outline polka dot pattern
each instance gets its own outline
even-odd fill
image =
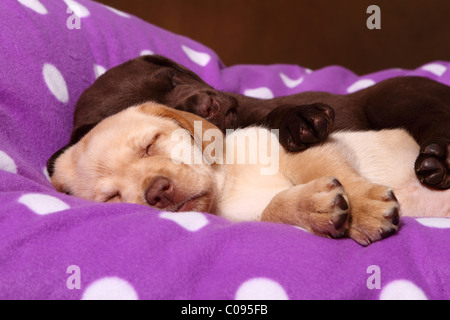
[[[261,88],[248,89],[244,90],[244,95],[250,97],[264,99],[270,99],[274,98],[274,95],[270,89],[266,87],[259,87]]]
[[[109,6],[105,5],[104,5],[107,9],[116,14],[122,17],[126,18],[130,18],[131,16],[128,14],[124,12]]]
[[[304,78],[302,77],[301,77],[297,79],[293,79],[289,77],[283,73],[279,73],[280,77],[285,85],[289,88],[294,88],[298,86],[303,82]]]
[[[89,16],[90,14],[89,10],[84,6],[74,0],[63,0],[66,4],[70,10],[70,13],[73,13],[80,18],[84,18]]]
[[[127,281],[123,279],[116,277],[107,277],[97,280],[90,284],[84,292],[83,291],[82,300],[138,300],[138,295],[132,285]]]
[[[435,63],[431,63],[433,64],[428,64],[422,67],[422,69],[427,71],[435,75],[440,77],[441,76],[447,71],[447,67],[441,64]]]
[[[432,228],[445,229],[449,229],[450,227],[450,218],[417,218],[416,221],[425,226]]]
[[[94,71],[96,78],[97,78],[106,72],[106,68],[100,65],[96,64],[94,64]]]
[[[353,93],[360,90],[367,88],[375,84],[375,81],[370,79],[362,79],[355,82],[347,88],[347,93]]]
[[[55,97],[57,99],[61,102],[66,103],[69,101],[69,94],[67,85],[65,80],[60,71],[53,65],[49,63],[45,63],[43,67],[43,71],[42,71],[45,83],[50,91]]]
[[[382,290],[380,294],[380,300],[428,300],[423,290],[416,285],[412,282],[407,280],[396,280],[387,284]]]
[[[70,208],[70,206],[61,200],[57,198],[48,195],[35,193],[29,193],[31,194],[26,194],[22,196],[18,199],[18,202],[24,205],[33,212],[39,215],[45,215],[66,210]]]
[[[50,182],[51,180],[50,176],[48,172],[47,167],[44,167],[42,170],[42,172],[47,180]]]
[[[20,3],[26,7],[36,12],[36,13],[44,15],[48,13],[48,12],[45,6],[38,0],[18,0],[19,4]]]
[[[14,161],[8,154],[3,151],[0,150],[0,170],[2,170],[13,173],[17,173],[17,167]]]
[[[254,278],[244,282],[237,290],[235,299],[238,300],[288,300],[288,296],[282,286],[277,282],[271,279],[263,278]]]
[[[154,53],[153,51],[146,49],[144,51],[143,49],[140,53],[141,56],[148,55],[153,55]]]
[[[210,61],[211,60],[211,56],[207,53],[198,51],[182,44],[181,48],[191,61],[203,67],[205,67]]]
[[[44,161],[62,145],[70,132],[63,131],[69,120],[63,118],[72,112],[79,95],[97,78],[114,65],[140,55],[163,54],[198,72],[205,81],[226,91],[238,92],[251,97],[266,99],[307,91],[325,90],[343,94],[357,92],[390,77],[410,75],[424,75],[450,85],[447,62],[432,62],[413,70],[394,69],[386,70],[359,77],[346,68],[330,67],[313,70],[297,66],[224,66],[211,49],[193,41],[147,24],[129,14],[95,2],[83,0],[18,0],[0,2],[0,20],[4,25],[21,27],[5,28],[2,37],[9,43],[0,54],[6,73],[0,74],[0,80],[8,84],[8,93],[0,103],[0,226],[2,230],[1,258],[14,254],[0,271],[1,286],[0,299],[41,298],[69,299],[235,299],[239,300],[298,299],[449,299],[442,270],[448,269],[449,218],[405,218],[399,234],[363,249],[349,239],[332,240],[318,237],[297,227],[266,223],[232,223],[216,216],[195,212],[162,212],[140,205],[96,203],[56,193],[46,180],[50,180]],[[79,288],[68,288],[64,273],[68,266],[79,265]],[[367,267],[378,263],[380,274],[379,288],[367,288],[370,281]],[[81,29],[71,29],[64,23],[73,13],[82,19]],[[16,72],[25,64],[27,73]],[[32,140],[43,136],[49,139]],[[12,74],[7,67],[14,66]]]
[[[199,230],[206,226],[208,222],[207,218],[202,214],[197,212],[164,212],[160,214],[161,218],[169,220],[174,222],[185,229],[189,231],[194,232]]]

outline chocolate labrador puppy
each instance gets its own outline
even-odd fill
[[[417,142],[421,149],[415,164],[416,175],[423,184],[433,189],[450,189],[450,87],[429,79],[420,77],[399,77],[386,80],[368,88],[346,95],[338,95],[325,92],[305,92],[293,95],[264,100],[249,97],[234,93],[222,92],[214,89],[193,72],[169,59],[158,55],[140,56],[109,70],[101,76],[82,94],[77,103],[74,116],[74,126],[69,144],[54,154],[48,161],[48,171],[52,176],[54,160],[68,147],[76,143],[100,121],[129,107],[148,101],[154,101],[176,109],[194,113],[208,120],[222,130],[255,125],[262,125],[279,130],[280,143],[288,151],[297,152],[324,141],[332,130],[362,130],[392,128],[405,128]]]

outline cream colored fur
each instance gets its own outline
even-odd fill
[[[450,191],[430,191],[418,182],[414,172],[414,162],[419,150],[417,144],[404,130],[391,130],[360,132],[341,132],[333,134],[326,143],[295,154],[285,152],[276,139],[272,139],[270,147],[275,148],[279,154],[276,174],[262,175],[260,169],[269,167],[260,158],[256,164],[238,164],[240,155],[234,151],[234,164],[226,163],[226,145],[243,134],[258,140],[269,132],[265,129],[256,127],[239,130],[226,137],[223,155],[216,152],[215,163],[186,164],[186,158],[180,165],[174,162],[172,151],[181,142],[171,139],[172,133],[182,128],[194,138],[187,143],[192,149],[191,157],[202,153],[207,145],[199,137],[194,135],[193,121],[202,121],[203,132],[215,127],[199,117],[152,103],[147,103],[140,106],[129,108],[104,120],[90,131],[83,139],[63,153],[56,161],[52,182],[58,190],[91,200],[109,202],[129,202],[146,204],[145,193],[153,178],[160,176],[169,177],[174,185],[174,206],[163,209],[177,211],[181,208],[218,214],[234,221],[258,220],[293,224],[320,235],[335,237],[348,236],[365,245],[389,235],[397,230],[396,216],[399,209],[399,200],[402,214],[412,216],[450,216]],[[217,165],[219,158],[225,163]]]

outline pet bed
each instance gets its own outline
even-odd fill
[[[450,218],[402,218],[399,233],[365,248],[350,239],[335,240],[316,236],[293,226],[259,222],[232,223],[214,215],[193,212],[179,213],[164,212],[136,204],[107,204],[91,202],[56,192],[50,183],[45,168],[47,159],[69,140],[74,108],[78,97],[105,70],[143,54],[162,54],[190,68],[215,88],[261,98],[267,98],[312,90],[320,90],[343,94],[359,90],[387,78],[408,75],[425,76],[450,85],[450,62],[433,61],[413,70],[391,69],[360,76],[342,67],[332,66],[313,71],[297,65],[247,65],[225,66],[211,49],[188,38],[171,33],[128,14],[89,0],[12,0],[0,2],[1,33],[0,121],[0,299],[306,299],[450,299]]]

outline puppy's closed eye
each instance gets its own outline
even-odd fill
[[[154,154],[155,152],[155,145],[157,140],[160,136],[161,134],[159,133],[155,135],[150,142],[150,143],[147,144],[144,150],[142,157],[150,156]]]
[[[183,80],[180,79],[179,76],[174,73],[174,75],[173,73],[170,79],[171,79],[171,84],[173,89],[179,85],[183,83]]]
[[[168,69],[163,69],[162,71],[157,73],[155,76],[155,78],[160,79],[164,81],[164,83],[167,82],[168,86],[171,89],[175,88],[177,85],[181,83],[181,82],[178,78],[177,80],[176,72],[172,70]]]
[[[119,191],[115,192],[114,192],[104,198],[103,202],[115,202],[120,201],[121,195]]]

